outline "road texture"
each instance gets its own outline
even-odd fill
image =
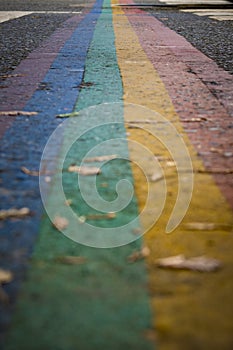
[[[1,345],[3,349],[139,349],[231,349],[233,344],[232,299],[233,280],[232,235],[232,158],[232,99],[231,24],[180,12],[176,9],[151,8],[145,9],[128,0],[99,0],[83,3],[75,1],[29,2],[1,1],[1,11],[32,11],[30,15],[2,23],[1,111],[23,110],[37,112],[37,115],[1,116],[0,124],[1,140],[1,209],[28,207],[31,215],[21,218],[15,217],[1,220],[0,248],[2,276],[7,270],[10,276],[8,282],[2,278],[0,305]],[[158,259],[182,254],[188,258],[204,256],[220,268],[208,273],[207,262],[192,270],[158,268]],[[81,174],[77,183],[77,174],[68,170],[70,166],[79,166],[83,160],[91,168],[102,167],[95,180],[98,192],[105,201],[99,210],[99,198],[94,190],[92,176]],[[130,201],[120,210],[112,209],[122,195]],[[128,187],[120,187],[119,179],[124,179],[135,188],[132,197]],[[43,207],[39,187],[39,174],[42,192],[46,199],[46,212]],[[68,124],[55,116],[66,113]],[[79,141],[70,147],[70,142],[79,133]],[[61,175],[65,201],[59,190]],[[70,213],[70,207],[76,215],[74,227]],[[208,46],[202,39],[208,28]],[[42,154],[50,137],[50,144],[41,161]],[[106,163],[99,159],[103,155],[110,157]],[[167,234],[168,221],[173,230]],[[41,11],[54,11],[59,13],[41,13]],[[154,215],[158,219],[151,227]],[[59,133],[51,137],[55,128]],[[94,234],[87,230],[94,226]],[[169,221],[174,211],[173,221]]]

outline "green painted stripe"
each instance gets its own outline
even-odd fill
[[[47,216],[43,217],[40,236],[32,260],[28,278],[24,284],[13,322],[13,326],[8,338],[6,350],[15,349],[17,343],[17,350],[31,350],[52,349],[66,350],[81,349],[85,350],[112,349],[150,349],[154,347],[146,337],[146,332],[151,326],[151,319],[147,288],[147,278],[145,266],[143,261],[139,261],[134,264],[127,263],[127,257],[136,249],[140,249],[141,244],[140,240],[122,247],[113,249],[99,249],[82,246],[65,237],[53,227]],[[82,89],[75,110],[104,102],[121,101],[123,93],[114,44],[111,10],[105,9],[99,19],[87,57],[84,81],[94,84]],[[121,126],[112,132],[109,126],[89,135],[85,140],[85,146],[81,149],[72,148],[66,160],[65,168],[71,159],[82,157],[89,148],[94,146],[96,141],[104,140],[109,137],[109,133],[125,138],[125,129]],[[63,183],[67,197],[72,199],[84,215],[89,208],[80,204],[80,197],[75,197],[73,188],[76,177],[71,180],[70,175],[64,174]],[[64,265],[56,259],[67,255],[82,256],[87,259],[86,263],[79,265]],[[117,163],[117,169],[121,170],[128,179],[132,178],[128,162]],[[128,219],[135,216],[137,202],[133,198],[131,210],[125,214]],[[116,182],[117,173],[110,181],[110,190]],[[109,199],[108,195],[112,193],[103,191],[102,195]],[[123,113],[115,118],[123,122]],[[65,133],[65,143],[69,136],[69,128]],[[106,9],[111,1],[107,0],[103,3]],[[113,172],[109,164],[107,176]],[[56,196],[51,201],[56,207]],[[101,121],[101,113],[95,117]],[[111,219],[106,225],[111,225]],[[92,122],[87,119],[87,124]],[[129,150],[125,149],[126,155]],[[100,226],[105,224],[100,222]]]

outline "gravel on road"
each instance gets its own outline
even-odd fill
[[[158,1],[148,1],[136,0],[133,2],[140,4],[145,3],[153,3],[158,6],[144,7],[142,8],[149,12],[167,26],[187,39],[191,44],[216,62],[218,66],[233,74],[233,21],[220,21],[211,19],[207,16],[199,16],[189,13],[182,12],[175,8],[163,7],[158,7],[159,3]]]
[[[68,14],[35,14],[37,13],[22,17],[16,19],[1,23],[0,40],[0,75],[3,77],[8,74],[19,64],[21,60],[27,57],[29,53],[39,46],[45,39],[53,33],[55,29],[61,25],[70,15]]]

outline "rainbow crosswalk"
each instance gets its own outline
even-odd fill
[[[157,349],[222,348],[231,342],[231,292],[232,288],[231,269],[233,262],[231,251],[232,241],[232,210],[211,175],[205,172],[205,167],[186,131],[175,106],[174,98],[168,89],[173,77],[162,76],[157,67],[164,63],[158,55],[154,62],[150,56],[153,49],[164,56],[169,56],[174,72],[177,67],[182,70],[184,62],[177,65],[171,53],[160,40],[159,32],[164,30],[156,19],[143,11],[112,6],[116,4],[116,0],[97,0],[92,9],[81,21],[54,60],[42,83],[49,88],[36,91],[25,107],[26,110],[41,110],[28,127],[28,134],[35,135],[41,152],[50,136],[48,151],[42,160],[40,182],[44,189],[47,214],[37,215],[33,231],[39,230],[39,236],[34,248],[27,277],[22,285],[6,344],[6,350],[14,350],[17,343],[17,350],[62,349]],[[156,265],[157,259],[182,254],[188,257],[204,255],[218,259],[227,267],[215,273],[199,273],[195,271],[176,271],[159,269]],[[78,184],[77,174],[67,171],[70,165],[81,166],[83,159],[117,154],[116,158],[104,164],[92,160],[87,166],[91,167],[104,166],[94,183],[91,176],[81,177]],[[116,196],[130,197],[129,203],[109,220],[109,216],[101,216],[103,212],[112,213]],[[25,123],[20,117],[13,124],[6,134],[6,138],[15,133],[20,137]],[[65,236],[52,224],[55,216],[67,218],[68,228],[63,227]],[[79,112],[78,116],[71,118],[61,126],[62,121],[54,117],[61,113]],[[167,233],[166,228],[175,207],[176,211],[172,223],[173,232]],[[28,156],[30,166],[38,167],[40,151],[30,164],[32,153]],[[147,200],[157,204],[149,207],[138,221],[137,217],[147,204]],[[122,178],[128,181],[122,192],[115,185]],[[99,209],[97,191],[108,203]],[[27,201],[41,214],[41,206],[33,204],[33,198]],[[67,202],[63,201],[58,185],[62,186]],[[150,223],[157,214],[159,220],[149,229]],[[203,223],[202,229],[195,229],[195,223]],[[52,131],[63,130],[52,138]],[[118,230],[123,240],[114,237]],[[78,134],[79,142],[70,144]],[[128,185],[136,190],[132,196]],[[68,256],[82,260],[68,260]],[[165,35],[169,41],[170,30]],[[184,41],[177,46],[184,48]],[[95,228],[88,232],[88,225]],[[73,220],[70,208],[76,216]],[[126,226],[134,220],[133,226]],[[97,192],[93,188],[96,182]],[[192,197],[189,205],[190,192]]]

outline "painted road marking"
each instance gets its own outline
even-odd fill
[[[14,19],[33,14],[70,14],[73,15],[82,13],[79,11],[32,11],[0,11],[0,23],[1,23]]]
[[[19,18],[20,17],[32,14],[33,12],[28,11],[24,12],[20,11],[0,11],[0,23],[13,19]]]
[[[197,5],[199,4],[203,6],[206,6],[206,9],[184,9],[179,11],[184,12],[190,12],[196,15],[201,16],[207,16],[212,19],[214,19],[220,21],[232,21],[233,19],[233,11],[229,9],[208,9],[208,5],[229,5],[229,1],[221,0],[209,0],[205,1],[201,0],[187,0],[189,1],[183,0],[160,0],[161,3],[164,3],[170,5],[181,5],[183,4],[188,6],[194,4],[192,5]]]
[[[39,239],[33,257],[29,277],[23,286],[13,323],[12,331],[7,341],[6,350],[14,347],[17,342],[18,349],[35,348],[35,337],[39,329],[44,329],[44,322],[49,322],[49,332],[43,333],[37,341],[37,348],[59,348],[64,349],[77,347],[95,349],[118,348],[152,349],[150,338],[151,327],[150,312],[148,301],[147,278],[144,262],[140,261],[136,264],[127,264],[127,257],[135,250],[140,249],[141,244],[140,240],[131,245],[116,249],[95,249],[78,245],[54,230],[48,218],[44,218]],[[83,49],[83,45],[89,46],[88,39],[96,25],[95,31],[85,64],[86,72],[84,80],[91,80],[95,83],[86,89],[82,89],[77,102],[76,109],[90,105],[90,97],[95,103],[122,99],[122,87],[116,59],[111,12],[100,10],[101,2],[99,1],[91,16],[87,16],[82,23],[82,34],[79,26],[75,34],[67,43],[54,62],[44,81],[51,84],[60,84],[66,88],[68,96],[75,85],[73,73],[69,78],[63,72],[74,65],[74,69],[81,68],[85,63],[79,59],[86,59],[86,53]],[[68,266],[57,263],[55,259],[61,255],[79,255],[87,257],[87,263],[80,266]],[[52,95],[60,88],[56,85],[49,94],[50,106],[49,115],[57,115],[57,96]],[[34,101],[28,105],[35,108],[48,92],[42,90]],[[95,62],[97,51],[102,54],[109,66],[101,68],[101,56],[99,63]],[[64,108],[72,108],[73,95],[71,92],[71,100],[60,98],[61,103],[64,103]],[[38,288],[36,299],[33,291],[34,287]],[[64,64],[63,71],[58,70],[62,62]],[[76,47],[71,46],[76,41]],[[121,128],[120,133],[126,132]],[[31,312],[26,316],[25,311]],[[100,14],[97,24],[95,22]],[[108,5],[109,1],[103,3]]]
[[[152,300],[155,317],[154,324],[157,331],[159,349],[173,348],[184,349],[190,348],[194,341],[201,342],[203,347],[210,348],[213,344],[218,347],[231,343],[231,332],[226,331],[231,324],[232,303],[224,302],[219,304],[219,300],[231,300],[232,280],[229,272],[225,270],[211,278],[187,273],[193,282],[184,282],[182,274],[165,273],[154,269],[154,260],[162,256],[166,257],[182,253],[188,256],[205,254],[217,257],[231,266],[233,262],[230,250],[225,248],[233,245],[233,238],[230,231],[216,230],[209,232],[186,231],[182,225],[170,235],[165,234],[165,228],[169,213],[174,205],[174,196],[177,189],[174,170],[168,169],[168,174],[174,174],[172,178],[167,179],[168,191],[170,195],[166,208],[158,223],[143,239],[153,252],[148,258],[149,271]],[[123,16],[123,11],[116,9],[114,19],[114,25],[116,36],[116,45],[118,57],[118,62],[122,76],[126,102],[138,103],[161,113],[172,122],[183,135],[192,157],[194,170],[203,166],[181,125],[164,85],[144,51],[149,55],[155,43],[154,39],[158,32],[157,26],[152,33],[153,23],[157,23],[156,19],[148,17],[147,13],[143,19],[143,12],[138,13],[133,16],[132,9],[129,13],[128,19]],[[229,227],[232,227],[232,212],[210,175],[195,174],[195,186],[190,209],[185,218],[184,223],[200,221],[228,223]],[[152,52],[156,63],[162,62],[161,64],[166,67],[163,73],[164,80],[167,73],[170,79],[166,80],[168,87],[171,82],[175,66],[167,51],[161,52],[161,44],[166,45],[166,41],[160,44],[158,39],[158,62],[156,60],[156,53]],[[155,142],[154,138],[143,134],[134,129],[129,129],[130,138],[134,138],[143,143],[155,153],[165,158],[169,157]],[[140,174],[134,168],[135,184],[139,203],[142,207],[145,200],[143,196],[144,184]],[[171,60],[172,70],[165,73],[169,65],[169,61],[165,64],[165,52]],[[208,248],[207,239],[214,242],[213,246]],[[224,323],[219,327],[218,319],[224,319]],[[138,65],[133,64],[133,60],[137,56]],[[195,320],[201,320],[200,329]],[[165,38],[169,38],[170,31],[165,33]],[[195,287],[203,284],[204,290]],[[215,284],[224,288],[213,288]],[[202,332],[204,322],[206,331]],[[222,286],[226,280],[226,289]],[[208,194],[205,192],[208,187]]]
[[[207,16],[212,19],[215,19],[219,21],[233,20],[233,10],[228,9],[224,10],[216,10],[202,9],[198,10],[184,9],[186,10],[181,10],[181,12],[186,12],[186,13],[190,12],[198,16]]]
[[[126,348],[143,349],[150,348],[149,338],[153,338],[148,307],[147,280],[144,262],[126,265],[127,256],[135,249],[139,249],[141,245],[140,241],[132,245],[113,250],[98,250],[78,246],[61,235],[57,235],[48,218],[43,218],[41,233],[32,261],[29,279],[24,284],[6,349],[14,349],[16,343],[20,350],[30,348],[58,348],[65,349],[79,346],[84,349],[89,344],[92,349],[106,349],[106,339],[113,342],[108,346],[112,349]],[[91,84],[83,88],[78,96],[77,85],[81,82],[84,62],[89,45],[86,41],[87,35],[91,39],[97,16],[83,21],[71,39],[60,53],[43,82],[48,89],[38,91],[26,107],[34,110],[39,106],[43,110],[30,128],[26,128],[30,143],[25,142],[25,147],[15,162],[12,171],[14,177],[22,161],[22,154],[29,152],[29,158],[34,160],[27,167],[38,168],[38,153],[31,153],[32,142],[39,125],[43,125],[43,133],[46,138],[58,123],[53,116],[59,112],[71,111],[75,102],[75,97],[79,96],[76,107],[89,106],[91,97],[95,103],[102,102],[108,97],[110,102],[114,93],[115,76],[108,79],[108,69],[101,69],[102,82],[99,78],[95,80],[95,55],[107,44],[102,57],[117,69],[116,52],[123,83],[123,88],[117,78],[117,99],[124,93],[124,101],[139,103],[163,114],[174,123],[189,145],[189,142],[162,81],[148,57],[155,44],[155,36],[147,37],[152,30],[144,27],[144,23],[159,23],[148,15],[126,17],[124,12],[119,9],[114,11],[113,20],[117,50],[109,51],[110,41],[104,42],[106,36],[113,39],[111,22],[104,20],[112,15],[109,9],[103,12],[96,26],[97,32],[88,51],[87,66],[84,82]],[[231,300],[231,278],[228,274],[229,268],[212,276],[156,270],[154,263],[155,258],[183,252],[189,254],[212,254],[229,266],[232,262],[231,248],[232,244],[231,232],[227,232],[221,229],[213,232],[186,232],[183,226],[169,236],[164,234],[167,219],[175,201],[177,186],[177,179],[171,166],[167,166],[169,193],[169,200],[163,216],[156,227],[144,238],[151,250],[148,260],[153,311],[155,310],[155,326],[159,335],[160,348],[187,349],[197,343],[209,348],[212,339],[217,348],[224,348],[218,342],[228,338],[228,321],[232,316],[230,305],[222,305],[223,300]],[[192,209],[185,220],[219,221],[218,223],[231,223],[230,211],[210,176],[197,174]],[[1,163],[2,168],[7,168],[7,154],[11,155],[12,150],[17,148],[14,137],[19,141],[21,148],[25,140],[21,138],[25,131],[25,119],[18,118],[13,130],[8,133],[5,142],[5,150],[6,163]],[[160,152],[167,163],[170,156],[151,136],[129,128],[129,136],[143,143],[155,153]],[[85,256],[88,260],[87,264],[68,266],[60,264],[56,259],[65,255]],[[134,169],[135,183],[140,206],[144,203],[144,181],[139,173]],[[203,166],[190,145],[190,149],[196,169]],[[41,147],[41,129],[36,135],[37,149]],[[159,52],[163,52],[163,45],[158,45],[158,56],[160,61],[164,66],[164,57],[159,56]],[[35,181],[23,179],[30,189],[35,187]],[[126,107],[124,116],[127,127],[129,119]],[[213,336],[211,340],[205,331],[211,329]],[[39,329],[41,336],[34,345]],[[209,314],[216,321],[213,325],[209,318]],[[27,194],[32,196],[30,204],[35,201],[31,192]],[[3,181],[7,188],[9,177]],[[21,200],[21,192],[17,195],[13,195]],[[100,13],[100,6],[94,10]],[[12,141],[10,150],[6,149]],[[47,101],[41,107],[41,101]],[[214,333],[219,338],[214,340]],[[227,287],[230,292],[225,294]],[[17,232],[12,238],[17,238]],[[49,328],[49,333],[43,330]],[[86,39],[80,42],[80,38]]]

